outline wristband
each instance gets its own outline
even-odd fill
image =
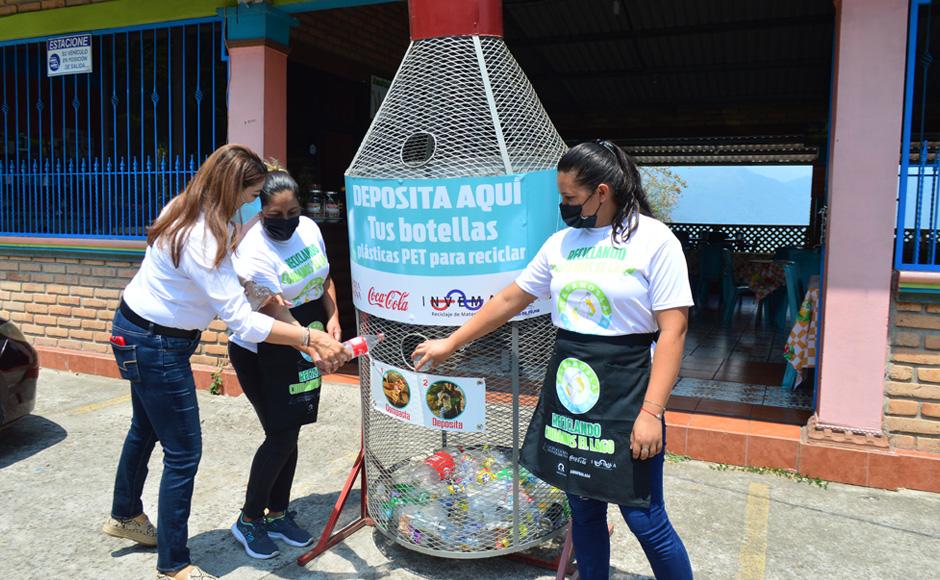
[[[304,348],[308,348],[310,345],[310,329],[308,328],[304,328],[304,337],[302,345]]]
[[[647,399],[644,399],[644,402],[647,403],[651,404],[660,408],[661,409],[665,410],[665,407],[662,405]]]
[[[646,413],[654,417],[658,420],[662,421],[662,415],[660,414],[656,414],[648,410],[643,407],[641,407],[641,411]]]

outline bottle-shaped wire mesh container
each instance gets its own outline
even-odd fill
[[[354,293],[360,333],[386,335],[360,363],[368,509],[381,532],[404,546],[433,555],[463,558],[494,556],[536,546],[561,531],[569,518],[564,494],[535,478],[519,464],[519,450],[538,397],[555,334],[547,301],[538,301],[506,326],[458,351],[448,362],[425,375],[413,371],[411,353],[422,340],[445,337],[480,309],[495,292],[512,282],[558,225],[555,166],[566,148],[526,77],[502,40],[502,6],[500,0],[410,1],[412,41],[385,98],[345,177]]]

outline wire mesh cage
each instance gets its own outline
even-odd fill
[[[411,44],[367,135],[346,175],[391,178],[445,178],[520,173],[554,168],[566,147],[544,110],[530,83],[500,37],[445,37],[416,41]]]
[[[401,421],[374,408],[371,398],[373,361],[404,369],[412,369],[411,353],[420,341],[447,336],[455,327],[418,325],[390,320],[359,310],[359,331],[364,334],[384,333],[385,338],[360,362],[368,507],[378,529],[398,543],[423,553],[458,558],[488,557],[522,550],[543,543],[565,528],[569,515],[565,494],[534,477],[519,464],[519,450],[537,402],[555,332],[547,315],[511,323],[461,350],[433,372],[450,377],[477,377],[485,380],[485,431],[474,433],[436,430]],[[394,179],[440,179],[517,174],[553,169],[566,149],[528,80],[500,37],[463,36],[418,40],[411,44],[366,137],[346,174],[350,177]],[[545,191],[545,204],[558,203],[554,192]]]
[[[486,429],[483,434],[440,431],[402,422],[373,408],[370,395],[372,378],[367,370],[374,360],[396,367],[411,368],[411,353],[422,340],[445,337],[455,329],[451,327],[407,325],[359,312],[360,333],[384,333],[385,337],[362,362],[362,400],[369,510],[379,529],[396,542],[421,552],[457,558],[487,557],[521,550],[543,543],[562,529],[568,520],[568,507],[563,493],[532,476],[519,463],[519,452],[526,428],[534,412],[545,371],[546,357],[554,342],[555,331],[548,316],[514,322],[460,350],[433,372],[451,377],[486,377]]]

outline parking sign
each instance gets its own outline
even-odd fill
[[[92,39],[90,34],[74,35],[47,40],[47,73],[48,77],[73,74],[88,73],[92,72]]]

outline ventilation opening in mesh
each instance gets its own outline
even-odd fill
[[[425,132],[418,132],[411,135],[402,146],[401,155],[402,162],[409,167],[418,167],[427,163],[432,157],[436,148],[436,140],[432,134]]]
[[[408,334],[402,338],[401,345],[401,355],[404,368],[414,368],[412,356],[418,345],[428,340],[427,336],[417,333],[411,333],[413,334]]]

